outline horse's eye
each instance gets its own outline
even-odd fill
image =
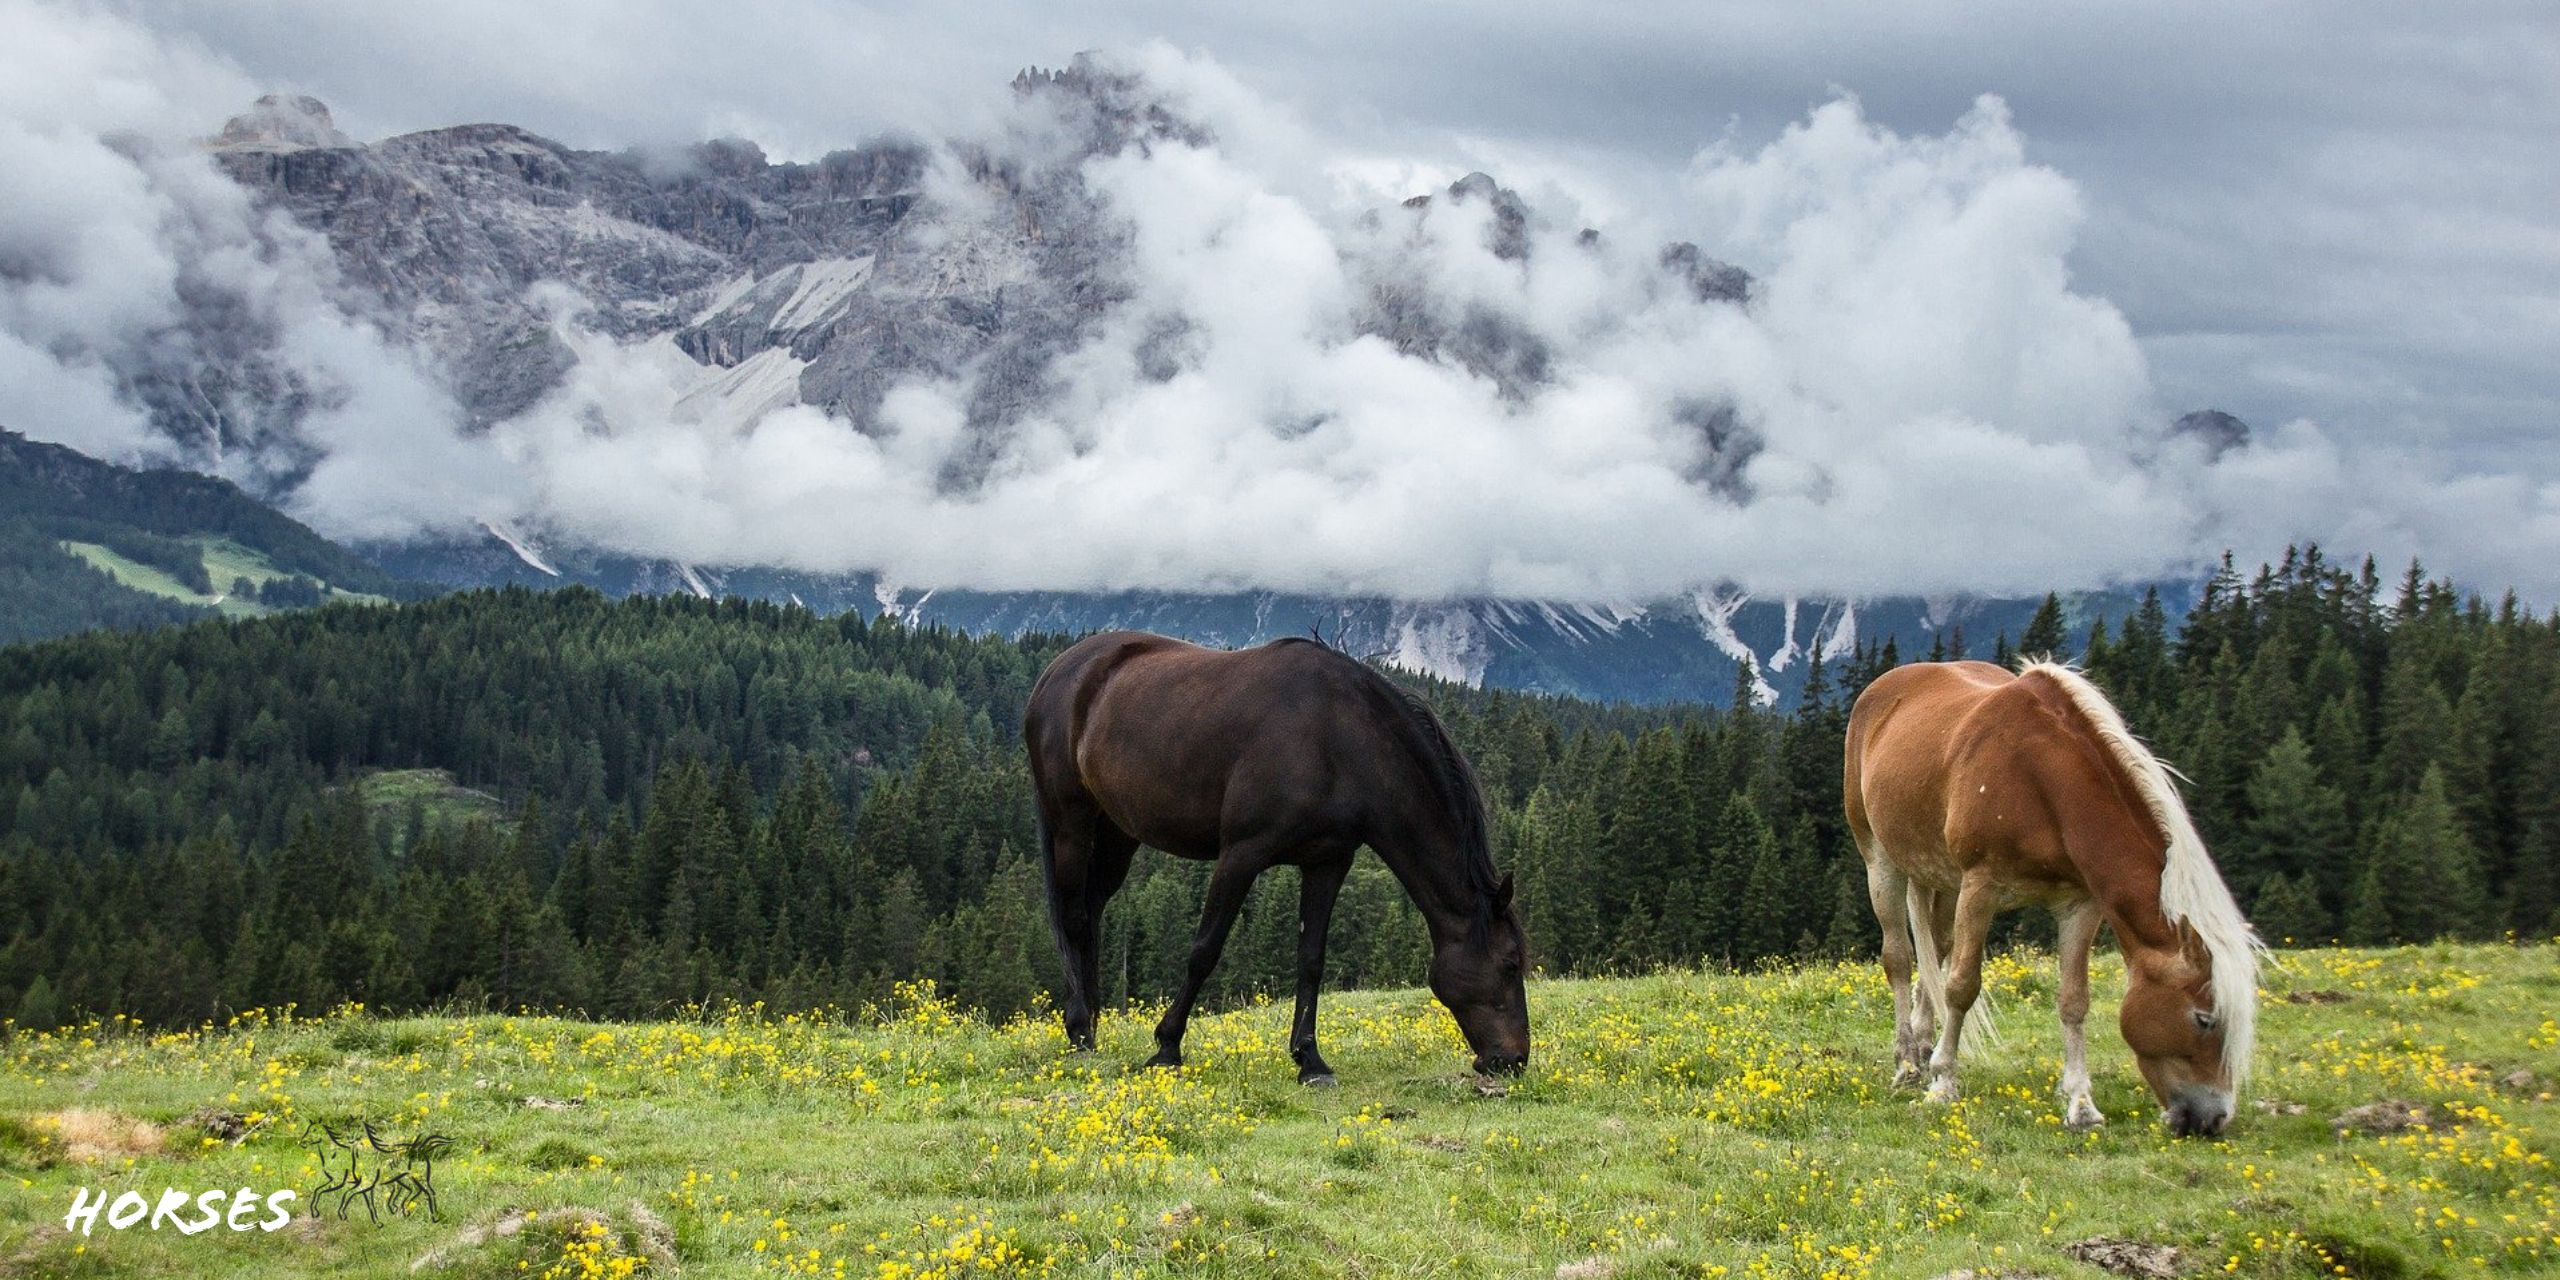
[[[2218,1020],[2214,1013],[2198,1010],[2192,1013],[2193,1020],[2200,1033],[2211,1033],[2218,1024]]]

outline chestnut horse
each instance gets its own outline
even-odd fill
[[[1847,822],[1866,863],[1870,900],[1883,931],[1883,960],[1896,1007],[1896,1086],[1919,1084],[1925,1052],[1931,1100],[1952,1100],[1964,1022],[1980,991],[1984,942],[1995,912],[2015,905],[2042,905],[2058,917],[2066,1125],[2084,1131],[2105,1120],[2091,1099],[2082,1026],[2089,1005],[2088,958],[2100,923],[2111,926],[2125,957],[2128,981],[2119,1027],[2173,1134],[2218,1135],[2230,1120],[2253,1048],[2258,945],[2189,818],[2168,768],[2134,737],[2104,694],[2077,672],[2052,662],[2027,662],[2017,674],[1981,661],[1900,666],[1879,677],[1857,698],[1846,734],[1844,800]]]
[[[1033,690],[1023,726],[1039,812],[1048,906],[1067,981],[1062,1013],[1070,1045],[1090,1051],[1098,995],[1097,949],[1101,916],[1141,843],[1180,857],[1214,862],[1204,912],[1177,995],[1156,1030],[1155,1066],[1178,1066],[1189,1015],[1256,877],[1276,864],[1301,870],[1295,1019],[1289,1045],[1303,1083],[1328,1084],[1333,1076],[1317,1049],[1316,1014],[1330,913],[1355,853],[1364,845],[1376,851],[1423,914],[1432,945],[1428,979],[1485,1072],[1517,1071],[1529,1055],[1522,932],[1509,878],[1494,875],[1482,799],[1474,775],[1436,717],[1416,698],[1366,665],[1315,640],[1289,639],[1231,653],[1145,633],[1115,632],[1084,638],[1051,662]]]

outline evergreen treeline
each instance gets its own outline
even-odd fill
[[[646,1017],[687,1001],[734,997],[794,1006],[871,999],[897,978],[924,974],[991,1011],[1025,1008],[1054,980],[1017,721],[1033,679],[1064,638],[990,639],[765,604],[510,590],[459,595],[397,609],[347,608],[0,649],[0,1013],[36,1025],[90,1009],[181,1022],[251,1005],[359,1000],[387,1010],[460,999]],[[2413,572],[2388,602],[2371,569],[2344,573],[2311,552],[2245,581],[2226,567],[2175,633],[2158,603],[2078,633],[2086,666],[2194,782],[2190,802],[2236,889],[2270,937],[2385,939],[2551,931],[2560,854],[2560,621],[2487,606]],[[1902,655],[1892,639],[1815,672],[1792,710],[1639,709],[1424,684],[1481,774],[1541,964],[1558,973],[1871,949],[1875,929],[1839,815],[1839,748],[1850,698]],[[1202,899],[1205,867],[1146,853],[1107,918],[1102,972],[1114,998],[1158,997],[1174,980]],[[1342,984],[1410,984],[1424,961],[1420,924],[1382,868],[1364,859],[1336,913],[1332,974]],[[1294,883],[1270,876],[1237,929],[1215,996],[1286,990],[1295,943]],[[372,770],[438,767],[517,806],[502,825],[379,802],[364,782]],[[2006,651],[2074,648],[2058,599]]]
[[[207,616],[205,609],[127,588],[104,571],[62,549],[58,535],[34,521],[0,517],[0,602],[0,644],[55,636],[94,627],[125,629],[165,626]]]

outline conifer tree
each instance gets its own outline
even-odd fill
[[[2480,879],[2477,850],[2469,843],[2447,795],[2442,768],[2430,765],[2415,791],[2377,824],[2366,873],[2369,884],[2361,884],[2350,924],[2352,941],[2424,941],[2442,937],[2486,937],[2496,931]],[[2373,936],[2380,924],[2382,937]]]
[[[2065,625],[2061,603],[2057,593],[2048,593],[2030,620],[2021,636],[2017,649],[2018,654],[2029,659],[2067,658]]]
[[[2236,840],[2227,840],[2217,854],[2225,878],[2244,899],[2258,890],[2261,882],[2277,876],[2300,877],[2303,886],[2344,883],[2354,847],[2343,792],[2321,781],[2309,746],[2297,727],[2288,725],[2282,738],[2267,750],[2250,777],[2248,792],[2250,815]]]
[[[2312,946],[2327,941],[2335,935],[2330,912],[2311,887],[2309,877],[2279,873],[2267,879],[2258,889],[2248,915],[2259,936],[2275,946]]]

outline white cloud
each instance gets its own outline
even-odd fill
[[[955,494],[936,483],[962,439],[966,384],[910,383],[890,398],[877,439],[795,407],[738,436],[696,430],[668,412],[700,373],[663,341],[628,349],[585,335],[577,374],[552,400],[493,434],[529,485],[526,514],[625,550],[697,560],[883,570],[902,582],[997,587],[1258,587],[1430,597],[1479,593],[1585,598],[1657,597],[1703,582],[1856,593],[2029,586],[2164,572],[2197,554],[2182,493],[2134,465],[2131,449],[2158,419],[2129,330],[2110,306],[2070,293],[2062,263],[2082,213],[2069,182],[2029,163],[2000,105],[1987,101],[1942,137],[1900,138],[1837,102],[1762,149],[1701,155],[1680,221],[1726,229],[1716,245],[1761,267],[1761,306],[1701,305],[1654,266],[1658,245],[1639,227],[1581,246],[1575,221],[1535,223],[1525,263],[1493,252],[1490,202],[1439,197],[1428,211],[1374,210],[1304,182],[1304,147],[1160,145],[1088,162],[1085,178],[1131,226],[1137,295],[1058,368],[1059,396],[1018,429],[985,485]],[[1514,401],[1491,380],[1357,334],[1372,281],[1421,287],[1448,318],[1489,313],[1552,351],[1551,385]],[[1293,127],[1199,60],[1152,47],[1136,57],[1158,80],[1217,89],[1189,99],[1221,136],[1295,138]],[[1745,471],[1748,504],[1693,480],[1704,444],[1671,410],[1689,400],[1726,401],[1766,445]],[[1187,365],[1163,382],[1139,374],[1151,319],[1170,313],[1189,321]],[[2092,516],[2133,532],[2085,536]],[[967,197],[946,187],[942,202],[959,217]]]

